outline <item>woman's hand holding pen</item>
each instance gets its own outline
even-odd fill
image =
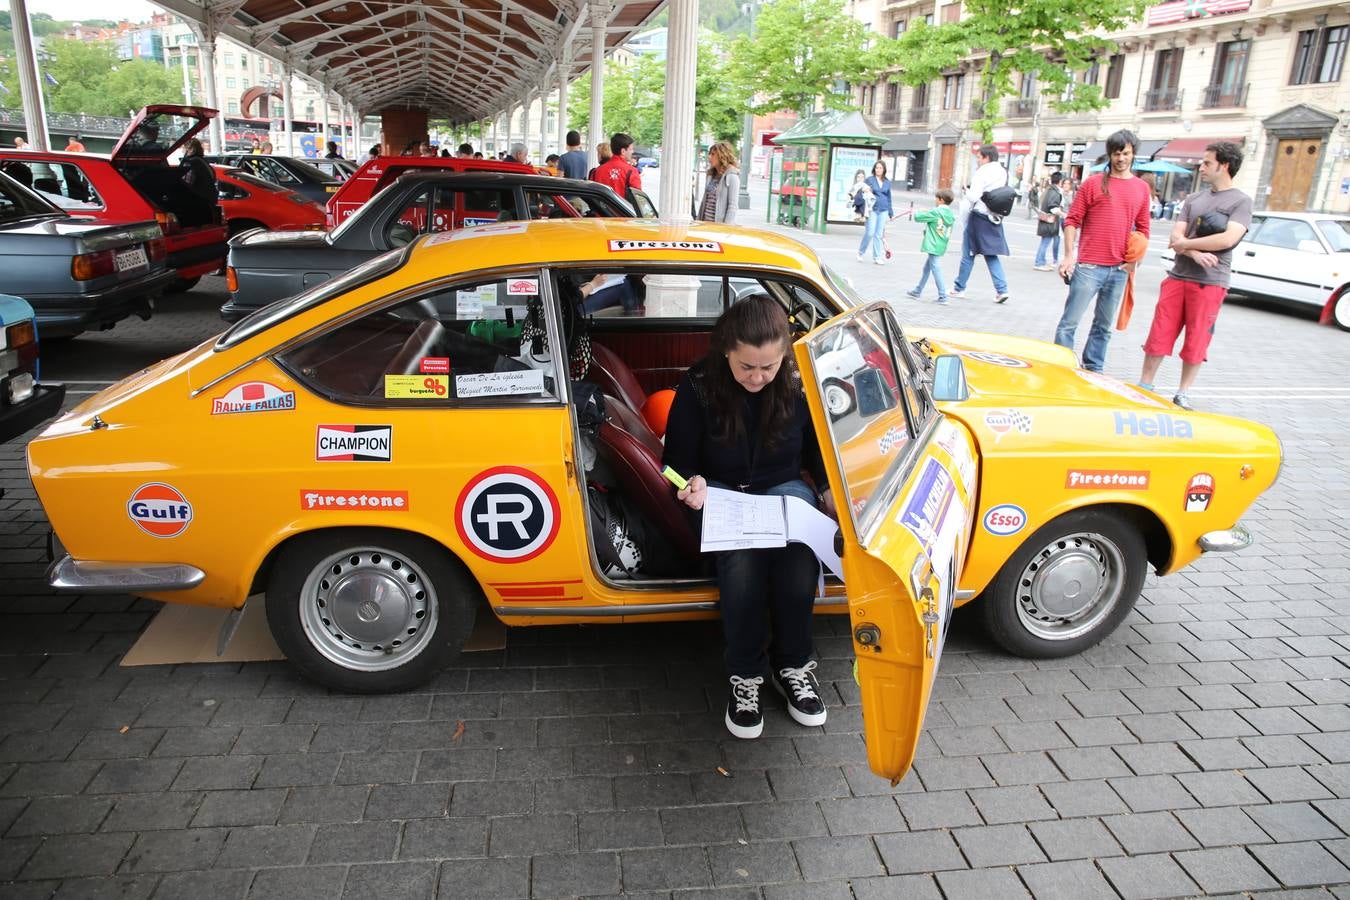
[[[706,479],[696,474],[688,480],[688,485],[677,492],[677,498],[691,508],[699,511],[706,501],[708,487]]]

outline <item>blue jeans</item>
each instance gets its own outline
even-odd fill
[[[1064,311],[1055,333],[1055,343],[1073,349],[1076,328],[1090,302],[1096,299],[1092,324],[1082,358],[1083,369],[1099,372],[1104,368],[1106,350],[1128,276],[1122,265],[1113,266],[1079,263],[1074,270]]]
[[[858,254],[865,254],[870,244],[874,259],[882,259],[884,255],[883,240],[883,233],[890,214],[886,212],[878,212],[874,209],[868,217],[862,241],[858,249]]]
[[[976,255],[970,250],[968,229],[963,234],[961,257],[958,273],[952,288],[959,292],[964,291],[972,273]],[[1007,282],[1000,258],[996,255],[984,255],[996,292],[1001,295],[1007,293]]]
[[[1043,266],[1047,264],[1047,256],[1051,256],[1056,266],[1059,261],[1061,237],[1058,230],[1054,236],[1041,237],[1034,264],[1036,266]]]
[[[793,542],[784,547],[725,551],[713,554],[720,594],[720,608],[726,646],[724,656],[727,674],[748,677],[760,675],[769,667],[775,672],[782,668],[804,666],[814,654],[812,619],[820,562],[807,545]],[[792,480],[762,492],[767,495],[797,496],[815,506],[815,495],[802,480]]]
[[[922,294],[924,288],[930,275],[931,275],[938,293],[938,299],[946,299],[947,292],[945,283],[941,271],[940,264],[941,256],[934,254],[927,254],[918,284],[912,291],[916,294]]]
[[[625,312],[633,312],[637,306],[636,298],[630,284],[625,277],[625,280],[593,292],[582,301],[582,312],[588,315],[613,306],[622,305]]]

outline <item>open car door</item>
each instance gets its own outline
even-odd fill
[[[839,315],[796,342],[794,348],[838,511],[843,546],[842,559],[862,703],[869,764],[873,772],[896,783],[912,764],[937,669],[970,537],[978,476],[973,439],[961,424],[946,420],[934,407],[917,354],[911,351],[887,304],[876,303]],[[832,363],[845,356],[860,362],[853,372],[843,372]],[[840,354],[845,344],[855,345],[856,353]]]

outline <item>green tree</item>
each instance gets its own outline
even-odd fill
[[[116,115],[133,114],[143,106],[151,104],[170,104],[181,103],[183,98],[181,69],[171,69],[148,60],[134,60],[118,64],[105,83],[107,114]]]
[[[773,0],[762,7],[755,21],[755,37],[741,36],[732,45],[730,75],[746,95],[754,94],[753,112],[760,114],[788,108],[809,115],[820,98],[828,109],[851,109],[856,105],[850,95],[834,92],[836,83],[874,80],[882,71],[880,58],[868,45],[868,35],[862,24],[845,12],[844,0]]]
[[[48,111],[128,116],[148,104],[182,102],[181,73],[147,60],[117,61],[114,47],[108,42],[87,42],[65,39],[48,39],[45,44],[39,71]],[[0,104],[18,105],[20,96],[17,72],[11,64],[8,71],[0,70]],[[52,84],[44,75],[49,75],[58,83]]]
[[[984,115],[970,124],[988,141],[1001,120],[1002,100],[1018,93],[1013,77],[1018,73],[1035,77],[1040,92],[1048,97],[1050,107],[1060,112],[1077,112],[1103,108],[1107,103],[1100,85],[1084,84],[1076,77],[1104,55],[1114,51],[1115,42],[1095,32],[1117,32],[1141,18],[1150,0],[1014,0],[1012,7],[1002,0],[964,0],[964,17],[956,22],[912,28],[895,41],[887,41],[879,50],[882,58],[901,69],[898,79],[913,86],[932,82],[967,58],[982,57],[976,99],[982,98]]]

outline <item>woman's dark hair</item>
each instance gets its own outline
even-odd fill
[[[771,448],[786,438],[786,430],[794,415],[796,394],[799,390],[795,362],[790,351],[791,332],[786,312],[779,302],[766,293],[756,293],[741,299],[720,316],[712,331],[710,352],[701,366],[713,427],[712,438],[721,444],[735,444],[747,437],[748,429],[744,417],[744,389],[734,380],[727,357],[740,344],[757,347],[777,342],[783,347],[784,359],[772,382],[762,388],[766,400],[758,430],[763,434],[766,447]]]
[[[888,170],[884,161],[878,159],[874,164],[871,170],[871,175],[876,178],[876,167],[880,165],[882,169],[881,178],[886,179]]]

